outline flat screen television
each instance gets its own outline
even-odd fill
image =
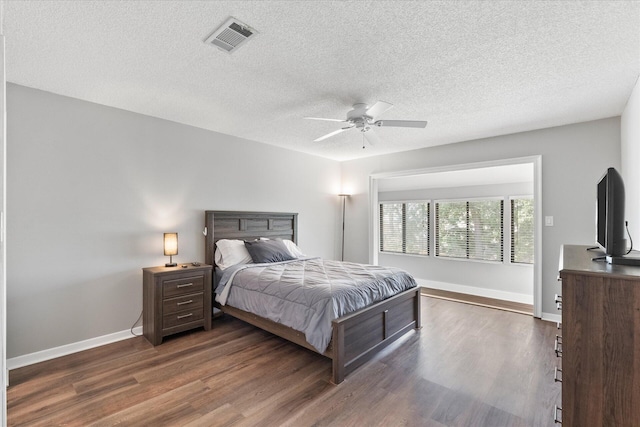
[[[621,257],[627,253],[627,246],[625,236],[625,195],[624,184],[621,176],[614,167],[610,167],[598,183],[597,188],[597,242],[604,251],[607,257]]]

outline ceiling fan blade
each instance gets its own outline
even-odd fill
[[[338,134],[345,131],[354,128],[351,126],[349,127],[347,127],[339,129],[328,134],[318,138],[314,140],[314,142],[318,142]]]
[[[325,118],[307,117],[303,117],[304,119],[319,120],[325,121],[340,122],[346,122],[346,120],[336,119]]]
[[[370,117],[377,117],[393,107],[393,104],[388,103],[383,101],[377,101],[374,105],[367,109],[368,110],[364,113]]]
[[[381,139],[374,131],[370,130],[366,132],[364,132],[364,137],[366,138],[370,145],[374,146],[382,141],[381,140]]]
[[[379,127],[401,127],[422,128],[426,128],[428,121],[420,121],[398,120],[377,120],[374,124]]]

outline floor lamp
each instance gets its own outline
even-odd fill
[[[338,196],[342,198],[342,242],[341,257],[341,261],[344,261],[344,251],[345,229],[345,206],[346,200],[350,195],[351,194],[342,193],[338,195]]]

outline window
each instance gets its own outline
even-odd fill
[[[384,203],[380,205],[380,251],[387,252],[392,252],[403,253],[403,229],[404,225],[403,212],[404,211],[402,203]]]
[[[511,198],[510,202],[511,214],[511,263],[533,264],[534,258],[534,236],[533,231],[534,227],[533,218],[534,211],[533,198],[529,197],[521,197],[517,198]]]
[[[475,199],[460,201],[440,201],[435,204],[436,248],[436,256],[444,257],[503,262],[503,214],[504,204],[502,199]]]
[[[512,263],[523,264],[533,264],[534,244],[533,198],[529,196],[509,197],[510,224],[504,224],[504,207],[505,201],[501,198],[490,198],[459,200],[442,200],[435,202],[435,257],[501,262],[505,261],[504,254],[504,244],[510,244],[510,256],[506,258]],[[410,202],[380,202],[380,252],[430,256],[430,203],[426,201],[414,201]],[[504,232],[506,226],[510,226],[510,242],[505,242]]]
[[[430,206],[429,202],[420,201],[418,202],[406,202],[380,203],[380,252],[388,252],[421,255],[429,255],[429,216]]]

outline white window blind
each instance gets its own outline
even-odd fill
[[[407,202],[385,203],[380,203],[380,252],[391,252],[421,255],[429,255],[430,230],[429,225],[430,206],[429,202]]]
[[[467,258],[467,216],[466,201],[454,202],[441,201],[435,203],[435,211],[436,247],[435,245],[436,256],[459,258]]]
[[[380,251],[403,253],[403,226],[404,222],[403,217],[403,203],[382,203],[380,206]]]
[[[533,213],[534,211],[533,198],[529,197],[523,197],[521,198],[512,198],[510,202],[511,214],[511,262],[516,263],[533,264],[534,258],[534,252]]]
[[[503,261],[503,200],[483,200],[481,201],[472,201],[468,202],[469,216],[469,258],[472,259],[492,261]]]
[[[503,199],[477,199],[476,200],[454,201],[438,201],[435,206],[436,242],[436,256],[445,257],[492,261],[503,261]]]
[[[407,202],[405,205],[405,253],[421,255],[429,255],[429,238],[430,234],[429,225],[429,215],[430,207],[429,203],[421,202]]]

